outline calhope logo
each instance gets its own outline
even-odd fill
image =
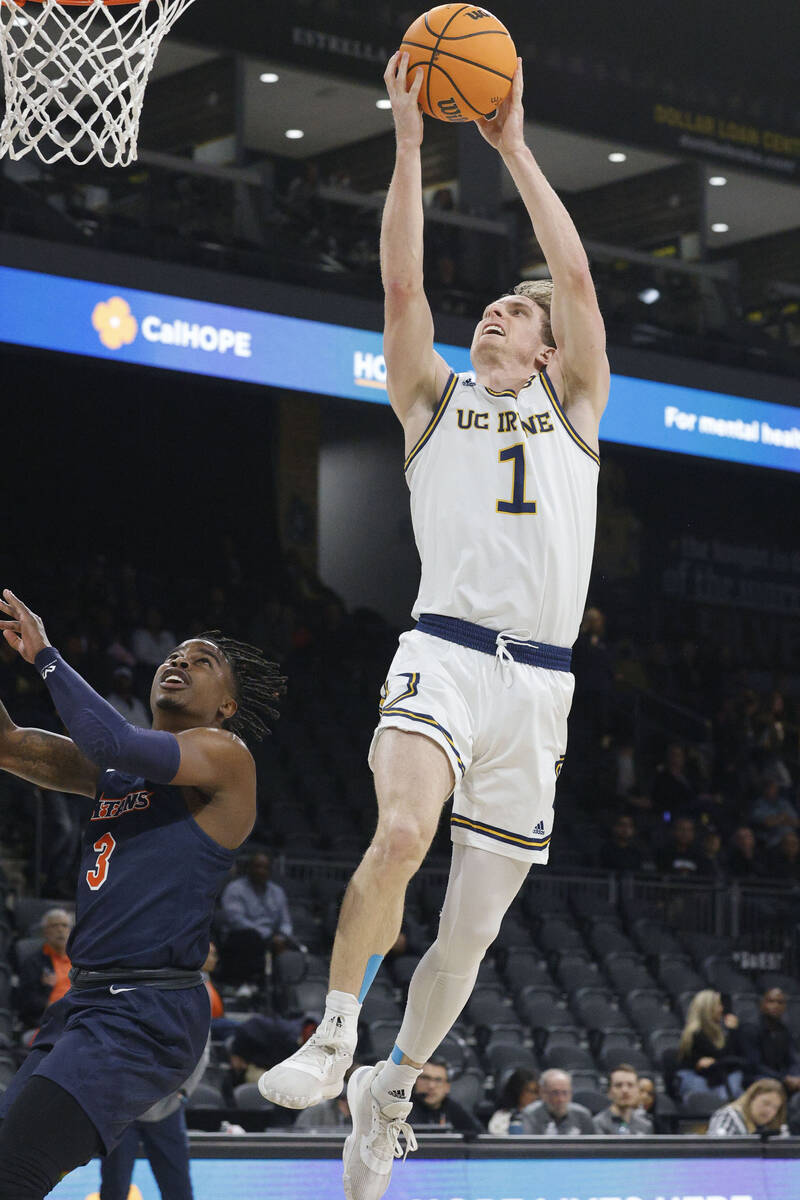
[[[138,332],[138,324],[130,309],[128,302],[119,296],[114,296],[107,301],[98,303],[92,312],[92,323],[103,345],[112,350],[116,350],[133,342]]]

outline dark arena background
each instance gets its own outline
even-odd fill
[[[712,988],[743,1027],[758,1023],[763,993],[780,987],[800,1069],[800,193],[799,9],[781,0],[726,3],[496,0],[525,64],[526,139],[582,234],[607,328],[613,387],[603,423],[596,550],[586,618],[573,658],[576,688],[549,867],[533,869],[482,966],[474,996],[439,1052],[448,1065],[451,1095],[474,1119],[474,1132],[422,1128],[419,1151],[395,1169],[387,1200],[792,1200],[800,1196],[800,1092],[791,1088],[784,1124],[771,1135],[711,1139],[705,1132],[719,1097],[681,1094],[676,1051],[693,995]],[[295,1021],[324,1007],[328,959],[342,891],[375,826],[374,794],[366,757],[384,676],[420,578],[402,469],[402,435],[386,399],[377,233],[395,148],[381,72],[417,10],[390,2],[197,0],[162,45],[145,99],[137,162],[124,169],[3,158],[0,173],[0,324],[3,406],[1,580],[42,615],[54,645],[102,694],[146,704],[152,671],[142,646],[214,627],[255,642],[281,662],[291,683],[275,733],[258,751],[259,819],[238,866],[265,850],[291,912],[289,948],[268,956],[264,977],[242,981],[224,952],[211,978],[224,1009],[204,1078],[187,1101],[195,1200],[339,1198],[343,1130],[296,1131],[293,1114],[262,1101],[253,1080],[278,1058],[248,1058],[236,1030],[256,1016]],[[473,127],[425,120],[426,283],[440,345],[455,370],[469,370],[467,346],[487,299],[547,270],[509,176]],[[0,1090],[23,1060],[37,1019],[29,963],[41,950],[42,914],[72,905],[81,832],[92,805],[0,775]],[[486,1131],[511,1068],[569,1070],[574,1098],[595,1114],[607,1107],[608,1072],[623,1061],[655,1083],[654,1135],[634,1138],[497,1136]],[[393,1046],[412,969],[434,936],[450,858],[447,812],[427,861],[409,889],[403,933],[363,1006],[358,1060],[375,1063]],[[39,676],[0,643],[0,696],[16,723],[58,728]],[[67,1177],[52,1194],[62,1200],[98,1196],[96,1161]],[[130,1196],[154,1200],[160,1195],[146,1159],[138,1160]]]

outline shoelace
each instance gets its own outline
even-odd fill
[[[503,681],[506,687],[512,686],[513,678],[509,664],[514,662],[513,656],[507,647],[509,643],[514,644],[526,644],[532,640],[532,635],[529,629],[505,629],[498,633],[496,639],[495,667],[500,666]]]
[[[413,1129],[409,1123],[400,1118],[395,1118],[388,1123],[386,1133],[389,1140],[393,1158],[401,1158],[404,1162],[410,1150],[416,1152],[418,1145]],[[401,1145],[401,1136],[405,1141],[405,1151]]]

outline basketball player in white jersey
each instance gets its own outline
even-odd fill
[[[553,282],[524,283],[486,306],[470,347],[476,380],[457,377],[434,349],[432,316],[423,290],[422,119],[417,102],[423,72],[407,84],[407,55],[395,54],[385,73],[396,129],[396,162],[381,225],[381,263],[385,297],[385,353],[389,398],[405,432],[406,470],[422,574],[413,630],[403,635],[382,691],[379,722],[370,751],[378,802],[377,831],[345,894],[334,945],[326,1015],[313,1038],[296,1054],[261,1077],[261,1091],[272,1101],[301,1109],[338,1094],[355,1049],[360,1002],[400,929],[406,887],[430,847],[444,803],[453,794],[451,871],[436,940],[417,967],[391,1059],[352,1073],[347,1094],[355,1126],[344,1149],[344,1191],[349,1200],[378,1200],[388,1187],[393,1159],[417,1146],[407,1118],[413,1081],[460,1014],[471,992],[481,962],[532,863],[546,864],[552,827],[555,783],[565,753],[573,680],[568,668],[587,594],[594,540],[599,423],[610,389],[604,330],[585,253],[573,223],[524,143],[521,61],[509,96],[493,120],[476,122],[482,135],[500,153],[529,212]]]

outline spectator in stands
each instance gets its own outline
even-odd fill
[[[718,1137],[781,1132],[786,1122],[787,1107],[785,1091],[779,1082],[773,1079],[759,1079],[753,1083],[738,1099],[714,1112],[708,1125],[708,1135]]]
[[[749,825],[743,824],[734,829],[727,855],[727,871],[730,876],[743,881],[762,879],[766,872],[766,865],[759,859],[756,838],[753,830]]]
[[[752,806],[750,817],[752,825],[766,846],[770,849],[777,847],[787,829],[797,830],[800,825],[800,816],[795,806],[782,791],[778,781],[771,772],[765,772],[762,777],[760,794]]]
[[[800,837],[794,829],[786,829],[777,847],[773,850],[768,859],[767,868],[769,878],[783,883],[792,884],[800,884]]]
[[[787,1005],[786,995],[780,987],[772,987],[761,996],[759,1022],[743,1024],[740,1031],[742,1053],[745,1060],[744,1083],[748,1085],[757,1079],[777,1079],[790,1095],[800,1091],[800,1049],[795,1038],[783,1019]]]
[[[135,629],[132,635],[132,649],[138,662],[150,668],[159,666],[176,644],[176,637],[172,631],[164,628],[162,613],[156,606],[150,606],[147,610],[145,624]]]
[[[238,1026],[238,1022],[226,1016],[223,1001],[211,977],[217,968],[219,958],[216,944],[212,941],[209,945],[209,950],[206,960],[201,969],[211,1008],[211,1036],[214,1041],[223,1041],[234,1033]]]
[[[72,914],[61,908],[53,908],[44,914],[42,921],[43,943],[41,950],[28,956],[19,964],[18,1011],[24,1026],[30,1027],[38,1024],[45,1009],[64,995],[70,988],[69,971],[72,965],[65,949],[74,923]]]
[[[726,874],[726,869],[722,851],[722,839],[718,830],[712,826],[707,826],[701,840],[701,852],[698,862],[698,872],[707,879],[712,879],[716,881],[724,881]]]
[[[626,813],[619,813],[613,823],[610,837],[601,848],[599,856],[599,865],[608,870],[619,872],[635,872],[641,870],[643,863],[643,854],[636,842],[636,827],[632,816]]]
[[[508,1076],[502,1086],[499,1097],[499,1107],[493,1114],[488,1123],[488,1132],[496,1136],[505,1136],[511,1133],[523,1133],[522,1116],[522,1110],[539,1099],[539,1090],[536,1072],[527,1068],[515,1068]]]
[[[474,1134],[482,1133],[483,1129],[476,1117],[450,1097],[449,1069],[444,1059],[434,1058],[426,1063],[417,1079],[412,1095],[412,1108],[407,1120],[417,1126],[427,1126],[450,1127],[457,1132]]]
[[[629,1064],[621,1063],[610,1071],[609,1078],[608,1095],[611,1102],[610,1106],[593,1117],[595,1133],[606,1135],[632,1135],[645,1136],[653,1133],[653,1124],[649,1116],[642,1112],[640,1105],[641,1096],[637,1069]]]
[[[657,1093],[654,1078],[640,1074],[639,1079],[639,1112],[651,1120],[655,1134],[668,1134],[673,1132],[672,1124],[669,1120],[660,1110],[660,1099]]]
[[[271,862],[269,855],[263,852],[255,852],[249,859],[245,875],[230,882],[223,891],[220,904],[220,917],[223,928],[222,961],[221,974],[227,982],[263,984],[266,951],[278,954],[286,948],[293,931],[286,894],[280,886],[270,880]]]
[[[709,1092],[728,1100],[742,1091],[744,1060],[739,1052],[738,1033],[738,1020],[732,1013],[725,1014],[720,993],[708,988],[697,993],[691,1001],[678,1049],[678,1082],[681,1099],[694,1092]]]
[[[572,1081],[568,1072],[552,1068],[545,1071],[540,1078],[539,1085],[541,1099],[526,1107],[521,1115],[525,1134],[552,1136],[576,1136],[595,1133],[591,1112],[581,1104],[572,1103]]]
[[[106,699],[124,718],[137,727],[149,729],[151,725],[150,715],[142,701],[133,693],[133,672],[129,665],[121,664],[114,668],[112,675],[112,685]]]
[[[255,1015],[238,1024],[230,1045],[229,1056],[231,1066],[235,1074],[236,1084],[257,1082],[264,1070],[273,1066],[305,1043],[315,1030],[320,1019],[320,1013],[309,1013],[298,1019],[288,1019],[272,1016]]]
[[[349,1128],[353,1124],[345,1088],[341,1095],[300,1111],[292,1127],[293,1131],[308,1133],[315,1133],[319,1131],[329,1132],[333,1130]],[[353,1071],[360,1063],[352,1063],[345,1076],[345,1084]]]
[[[614,678],[613,656],[606,642],[605,627],[605,617],[601,610],[595,607],[588,607],[585,613],[573,652],[572,666],[575,679],[575,693],[571,719],[581,745],[592,751],[597,751],[609,730],[610,718],[609,712]]]
[[[697,796],[695,790],[686,773],[686,751],[681,743],[672,743],[667,747],[664,762],[658,766],[652,791],[653,806],[657,812],[670,814],[673,820],[678,816],[694,811],[697,803]]]
[[[700,870],[702,856],[696,840],[696,829],[694,820],[687,816],[680,816],[672,824],[668,841],[656,855],[656,867],[662,873],[680,875],[686,877],[696,877]]]

